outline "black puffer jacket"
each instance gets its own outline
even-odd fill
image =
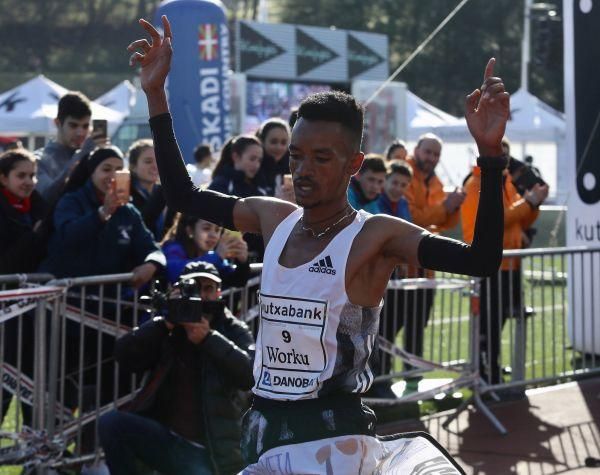
[[[240,393],[253,387],[252,365],[254,354],[254,340],[247,326],[227,311],[225,318],[214,324],[212,333],[190,353],[195,359],[192,363],[200,376],[198,383],[203,418],[201,425],[204,430],[204,436],[215,474],[237,474],[244,466],[240,452],[241,422],[242,412],[245,408],[244,399]],[[174,363],[178,347],[189,343],[182,327],[176,327],[170,334],[162,318],[155,318],[119,339],[116,344],[115,355],[122,368],[128,371],[139,373],[150,370],[151,374],[146,383],[126,409],[144,416],[160,420],[161,410],[157,401],[172,401],[175,405],[177,396],[165,382]]]
[[[31,197],[31,209],[28,215],[27,219],[10,205],[4,195],[0,192],[0,274],[26,273],[35,271],[46,253],[47,248],[48,236],[41,228],[37,231],[33,231],[33,226],[45,216],[47,206],[38,191],[34,191]]]
[[[208,188],[214,191],[243,198],[255,196],[265,196],[268,192],[264,176],[259,172],[251,181],[247,180],[243,171],[236,170],[231,167],[225,167],[220,174],[214,177]]]

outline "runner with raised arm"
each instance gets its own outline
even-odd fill
[[[480,200],[472,245],[433,235],[423,229],[388,215],[374,215],[352,209],[346,199],[349,180],[360,168],[364,155],[360,150],[363,124],[363,111],[352,96],[335,91],[308,96],[300,106],[290,145],[290,165],[297,205],[267,197],[238,198],[196,188],[187,173],[174,133],[164,88],[172,56],[172,32],[167,18],[163,16],[164,38],[149,22],[139,20],[152,40],[141,39],[130,44],[131,64],[141,66],[141,84],[147,96],[151,125],[161,181],[170,208],[197,216],[231,229],[262,234],[266,246],[260,294],[260,324],[254,366],[254,401],[244,420],[242,451],[250,466],[243,473],[259,473],[268,466],[273,473],[372,473],[400,447],[375,437],[375,415],[361,403],[361,396],[373,382],[370,364],[384,292],[393,269],[402,262],[441,271],[487,277],[498,270],[502,254],[503,212],[501,189],[504,161],[501,144],[509,111],[509,96],[501,79],[493,76],[494,58],[486,66],[483,85],[467,96],[465,109],[468,126],[478,146],[482,178]],[[394,463],[410,458],[404,445],[402,457],[394,457]]]

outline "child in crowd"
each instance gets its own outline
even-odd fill
[[[388,165],[388,171],[385,179],[383,191],[376,200],[368,204],[365,210],[377,215],[377,213],[386,214],[401,218],[407,221],[411,221],[408,203],[404,196],[406,190],[410,183],[412,176],[412,170],[408,164],[404,161],[396,160]]]
[[[407,151],[406,144],[403,140],[396,139],[389,145],[386,151],[386,160],[389,161],[401,160],[405,160],[407,156]]]
[[[34,271],[45,254],[46,248],[45,236],[42,230],[41,221],[46,211],[46,203],[35,189],[37,168],[35,156],[23,148],[6,151],[0,155],[0,274],[24,273]]]
[[[223,281],[223,287],[243,287],[249,278],[248,246],[238,233],[223,232],[223,228],[194,216],[178,213],[175,218],[175,223],[166,235],[162,247],[167,259],[167,276],[170,283],[175,283],[188,263],[195,261],[203,261],[212,263],[218,269]]]
[[[202,188],[206,186],[211,182],[212,162],[213,159],[210,145],[202,143],[195,148],[193,153],[195,164],[187,163],[186,168],[195,186]]]

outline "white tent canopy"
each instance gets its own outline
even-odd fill
[[[531,142],[539,142],[544,141],[557,142],[563,138],[565,133],[565,123],[564,114],[552,108],[527,91],[520,89],[511,95],[511,116],[507,126],[507,135],[512,141]]]
[[[99,97],[95,99],[96,103],[114,110],[120,113],[125,117],[129,115],[136,102],[136,87],[128,80],[124,80],[108,91]]]
[[[565,123],[564,114],[552,108],[527,91],[520,89],[511,95],[510,102],[510,117],[507,124],[506,135],[512,142],[559,142],[563,139],[565,132]],[[466,123],[466,119],[462,118],[451,124],[435,126],[429,130],[445,140],[455,142],[461,141],[472,142]]]
[[[0,95],[0,134],[9,135],[54,135],[56,131],[54,120],[57,115],[58,100],[69,90],[40,75]],[[109,134],[113,133],[124,118],[123,114],[98,104],[91,102],[92,118],[97,119],[104,119],[108,121]]]
[[[556,197],[560,203],[560,193],[556,195],[557,191],[566,189],[562,181],[566,175],[562,172],[563,152],[562,154],[565,134],[565,123],[564,114],[552,108],[523,88],[510,95],[510,118],[507,124],[506,135],[511,142],[511,154],[517,158],[522,158],[526,155],[533,155],[535,165],[541,170],[545,180],[550,184],[550,195]],[[432,128],[430,131],[441,137],[445,143],[456,143],[473,144],[473,140],[468,131],[465,118],[456,123]],[[452,163],[449,168],[456,167]]]
[[[445,112],[428,103],[413,93],[407,90],[406,99],[406,117],[408,129],[408,135],[407,139],[411,141],[416,141],[422,134],[434,131],[440,128],[447,128],[462,127],[462,120]]]

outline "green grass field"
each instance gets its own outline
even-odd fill
[[[564,274],[567,268],[566,261],[559,256],[542,258],[538,256],[523,259],[523,283],[524,305],[533,307],[535,313],[533,317],[520,320],[525,324],[526,333],[523,371],[525,379],[548,378],[571,375],[575,369],[581,369],[582,360],[579,354],[571,349],[568,328],[568,308],[569,296]],[[469,359],[470,298],[467,290],[437,290],[431,317],[424,336],[424,357],[435,362],[465,360]],[[503,366],[515,367],[512,356],[515,352],[515,334],[517,326],[517,319],[507,319],[502,334],[501,358]],[[424,377],[447,377],[453,373],[434,371]],[[596,362],[595,358],[585,362],[585,368],[600,367],[600,361]],[[397,371],[401,371],[401,364],[397,360],[393,368]],[[396,344],[401,345],[402,340],[400,334]],[[511,376],[506,376],[505,381],[509,383]]]

